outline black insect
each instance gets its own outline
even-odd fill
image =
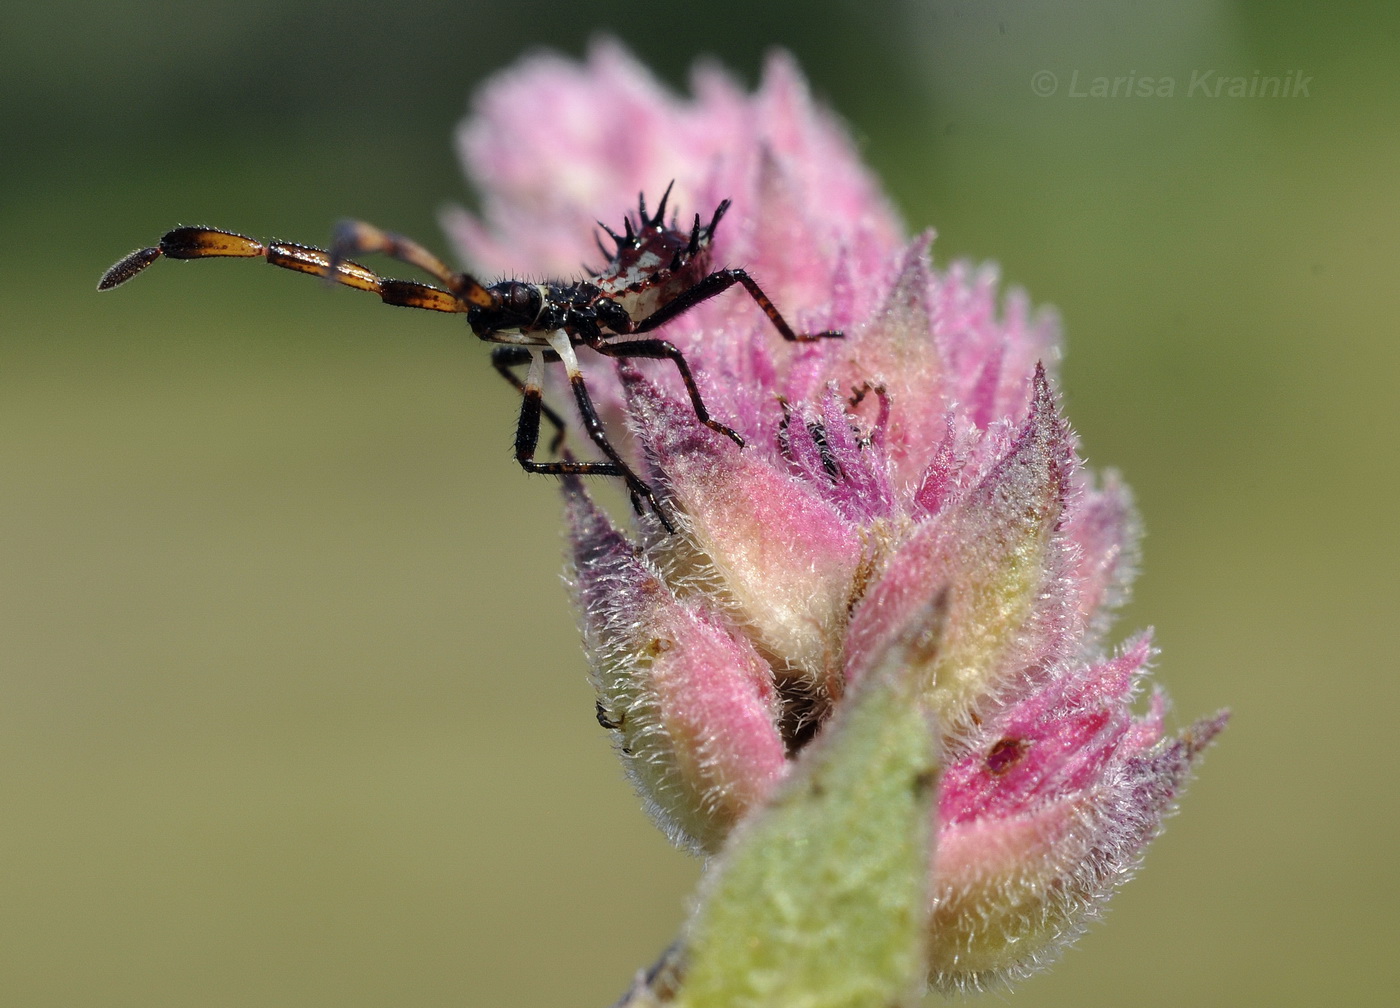
[[[684,382],[698,420],[744,447],[741,435],[709,415],[683,353],[663,338],[618,339],[648,333],[738,283],[744,287],[786,341],[804,341],[843,335],[835,330],[802,335],[794,331],[760,287],[743,269],[709,270],[714,231],[731,203],[723,200],[705,226],[697,213],[689,232],[663,222],[670,186],[654,214],[648,214],[644,197],[639,197],[637,223],[627,216],[622,236],[599,224],[616,245],[614,251],[600,246],[609,260],[601,272],[574,283],[504,280],[487,287],[469,274],[456,272],[415,241],[357,221],[338,224],[329,251],[287,242],[263,243],[236,233],[201,227],[180,227],[165,234],[156,246],[136,250],[112,266],[102,277],[97,289],[106,291],[127,281],[159,258],[262,257],[273,265],[323,277],[352,288],[374,292],[389,304],[465,315],[477,337],[500,345],[492,351],[492,365],[524,396],[515,439],[515,457],[527,472],[615,476],[622,479],[639,514],[644,500],[668,530],[675,531],[653,492],[612,446],[594,408],[576,358],[575,347],[586,346],[608,357],[672,360]],[[562,417],[542,401],[543,364],[563,362],[585,431],[608,461],[578,461],[569,456],[553,461],[535,460],[542,416],[556,429],[549,451],[560,454],[566,429]],[[419,268],[444,286],[379,277],[349,257],[377,252]],[[513,369],[529,365],[523,380]]]

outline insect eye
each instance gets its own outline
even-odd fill
[[[541,303],[539,289],[533,285],[520,283],[513,283],[506,294],[503,305],[510,311],[533,318],[539,311]]]

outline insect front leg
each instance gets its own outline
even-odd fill
[[[716,420],[712,419],[703,401],[689,366],[682,353],[674,344],[662,339],[647,339],[610,344],[595,344],[594,349],[601,354],[620,359],[636,358],[667,359],[674,362],[687,389],[697,418],[713,430],[730,438],[741,448],[745,446],[744,438],[732,429]]]
[[[829,330],[815,333],[799,334],[792,329],[773,303],[744,269],[726,269],[712,273],[678,295],[645,319],[635,325],[632,332],[643,333],[661,326],[701,303],[725,291],[737,283],[742,285],[767,316],[785,340],[805,342],[825,338],[842,338],[844,334],[838,330]]]
[[[531,395],[528,384],[515,374],[512,368],[533,363],[535,356],[528,347],[515,345],[498,345],[492,349],[491,361],[494,368],[527,400]],[[566,423],[560,415],[543,402],[541,397],[538,408],[539,412],[556,430],[549,446],[550,453],[558,455],[566,436]],[[550,351],[546,351],[544,359],[559,359]],[[538,416],[535,422],[535,441],[538,437]],[[519,429],[517,435],[517,458],[520,442]],[[535,389],[538,396],[538,381]]]
[[[603,472],[602,466],[608,466],[609,474],[620,476],[626,483],[633,508],[639,515],[642,511],[641,502],[645,500],[667,531],[675,533],[676,529],[662,510],[656,497],[650,486],[640,479],[611,444],[593,405],[569,335],[565,330],[558,330],[548,336],[549,346],[565,365],[566,371],[584,429],[590,438],[607,457],[611,463],[574,463],[579,466],[588,465],[601,467],[594,470],[576,469],[568,471],[583,472]],[[537,365],[532,361],[531,372],[535,371]]]
[[[662,510],[651,488],[636,475],[611,445],[589,397],[566,333],[559,333],[568,356],[558,353],[558,346],[552,351],[510,347],[502,350],[522,351],[529,356],[529,369],[523,382],[518,383],[523,398],[515,440],[515,456],[522,468],[528,472],[558,475],[590,475],[619,477],[625,481],[634,510],[641,515],[643,499],[668,531],[674,533],[676,529]],[[610,461],[582,462],[567,457],[562,460],[541,462],[535,460],[542,415],[547,416],[562,429],[555,444],[562,441],[563,421],[543,403],[543,368],[547,353],[551,358],[564,360],[584,427],[590,438],[607,456]],[[497,369],[515,384],[520,380],[504,368],[524,362],[519,353],[493,353],[493,363],[500,359]]]

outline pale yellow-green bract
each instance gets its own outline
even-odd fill
[[[674,1004],[692,1008],[882,1008],[915,1002],[923,989],[931,817],[937,766],[932,729],[909,672],[909,645],[890,647],[882,663],[861,680],[819,737],[804,752],[771,804],[737,830],[711,870],[686,938],[688,964]]]

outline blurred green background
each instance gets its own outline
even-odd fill
[[[22,1006],[607,1005],[675,933],[698,868],[645,822],[597,727],[563,590],[556,496],[546,479],[526,479],[509,455],[514,399],[461,325],[247,265],[159,266],[130,288],[98,297],[93,284],[112,260],[181,222],[317,242],[345,215],[439,240],[435,215],[445,203],[467,201],[450,137],[480,79],[541,45],[577,54],[594,31],[614,31],[677,87],[697,54],[716,54],[751,83],[767,47],[787,45],[851,127],[913,228],[937,226],[936,259],[997,259],[1007,279],[1062,312],[1070,351],[1062,372],[1068,409],[1092,465],[1119,467],[1138,494],[1149,533],[1135,598],[1116,633],[1155,623],[1179,723],[1230,704],[1237,716],[1139,878],[1063,962],[1013,995],[1018,1006],[1393,1004],[1397,675],[1388,623],[1395,608],[1397,281],[1400,258],[1400,16],[1393,5],[1281,3],[716,3],[675,9],[617,3],[169,4],[60,1],[7,11],[0,37],[0,430],[0,612],[0,1004]],[[1192,73],[1310,77],[1307,96],[1250,100],[1187,94]],[[1075,75],[1176,79],[1172,98],[1075,98]]]

